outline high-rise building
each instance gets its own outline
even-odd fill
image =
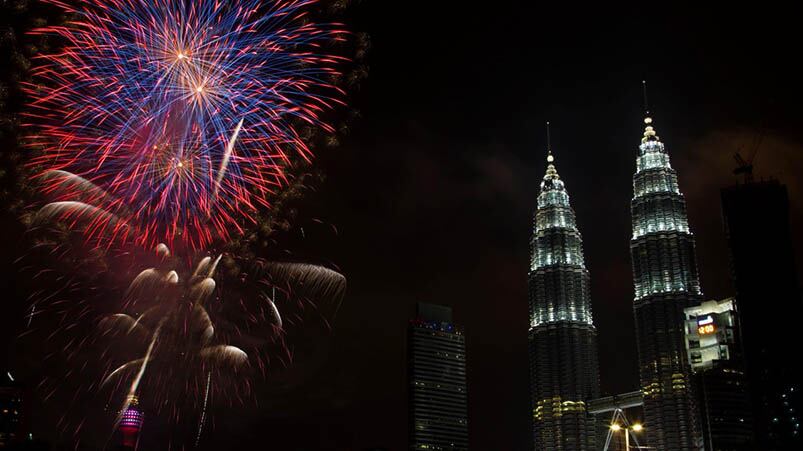
[[[547,158],[547,169],[541,185],[531,242],[531,261],[529,273],[529,308],[530,312],[529,345],[530,378],[532,403],[534,449],[538,451],[579,450],[592,450],[595,446],[595,433],[594,418],[588,413],[586,402],[599,396],[599,381],[596,331],[592,320],[589,273],[585,266],[581,236],[576,225],[574,212],[570,205],[568,194],[554,164],[554,157],[550,151]]]
[[[753,442],[753,433],[752,416],[741,348],[738,311],[733,297],[719,301],[709,301],[685,309],[686,321],[686,342],[689,362],[693,372],[693,385],[696,391],[696,404],[699,410],[700,424],[706,451],[734,451],[751,449]]]
[[[803,438],[801,434],[801,418],[803,414],[803,372],[800,365],[792,363],[801,340],[800,323],[803,313],[790,231],[788,191],[777,179],[736,185],[722,190],[722,204],[725,229],[731,254],[731,266],[740,318],[748,379],[753,406],[756,437],[763,450],[803,449]]]
[[[418,303],[416,318],[410,321],[408,333],[409,421],[409,450],[464,451],[468,449],[468,421],[465,336],[452,322],[452,311],[449,307],[430,304]]]
[[[684,308],[701,303],[702,297],[698,274],[694,238],[689,228],[685,200],[678,187],[676,171],[671,167],[668,153],[653,128],[652,120],[649,116],[645,118],[645,131],[640,145],[633,182],[634,196],[631,201],[632,237],[630,244],[635,293],[634,306],[641,386],[644,395],[645,429],[648,445],[663,450],[683,451],[701,449],[702,441],[697,422],[691,378],[691,369],[686,357],[684,327]]]

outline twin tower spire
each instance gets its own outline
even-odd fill
[[[691,392],[690,372],[682,349],[683,309],[701,300],[693,237],[689,230],[684,199],[678,188],[677,177],[669,162],[669,157],[653,126],[644,83],[645,128],[636,159],[636,172],[633,179],[634,193],[631,203],[633,234],[630,245],[635,293],[634,310],[638,341],[641,388],[644,399],[648,444],[659,449],[688,451],[699,450],[699,434]],[[549,127],[547,122],[547,169],[541,184],[531,240],[531,260],[528,278],[530,322],[528,339],[534,444],[536,450],[589,451],[597,449],[596,426],[587,409],[587,401],[599,397],[599,379],[596,329],[593,323],[590,294],[590,277],[584,261],[582,240],[566,188],[556,169]]]

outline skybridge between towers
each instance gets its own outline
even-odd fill
[[[621,394],[594,399],[588,402],[588,412],[593,415],[598,416],[607,413],[611,413],[618,409],[625,410],[632,409],[643,406],[643,396],[640,390]]]

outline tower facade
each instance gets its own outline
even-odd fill
[[[550,151],[546,173],[541,184],[531,243],[531,261],[529,273],[529,308],[530,312],[529,349],[534,448],[538,451],[593,450],[595,446],[595,429],[593,417],[588,413],[586,402],[599,396],[599,383],[596,332],[592,319],[590,299],[590,277],[584,261],[581,235],[577,229],[574,212],[570,205],[567,191],[555,168],[554,159]]]
[[[468,422],[465,337],[452,322],[452,310],[448,307],[430,304],[419,303],[416,318],[410,322],[408,340],[408,360],[410,432],[409,450],[468,451]]]
[[[678,187],[676,171],[671,167],[668,153],[654,130],[651,117],[646,117],[645,130],[639,149],[633,182],[634,196],[631,201],[632,235],[630,246],[635,294],[634,307],[641,386],[644,395],[645,427],[648,445],[657,449],[681,451],[701,449],[702,441],[699,431],[691,378],[691,369],[686,355],[684,329],[684,308],[701,303],[702,297],[697,266],[694,238],[689,228],[685,200]]]

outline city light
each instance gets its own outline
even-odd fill
[[[630,451],[630,434],[633,433],[640,432],[643,430],[643,426],[641,424],[637,423],[627,426],[623,426],[617,423],[613,423],[609,427],[612,433],[617,433],[624,430],[625,449]],[[608,438],[610,441],[610,432]],[[605,450],[608,449],[606,444]],[[638,441],[637,444],[638,447]]]

